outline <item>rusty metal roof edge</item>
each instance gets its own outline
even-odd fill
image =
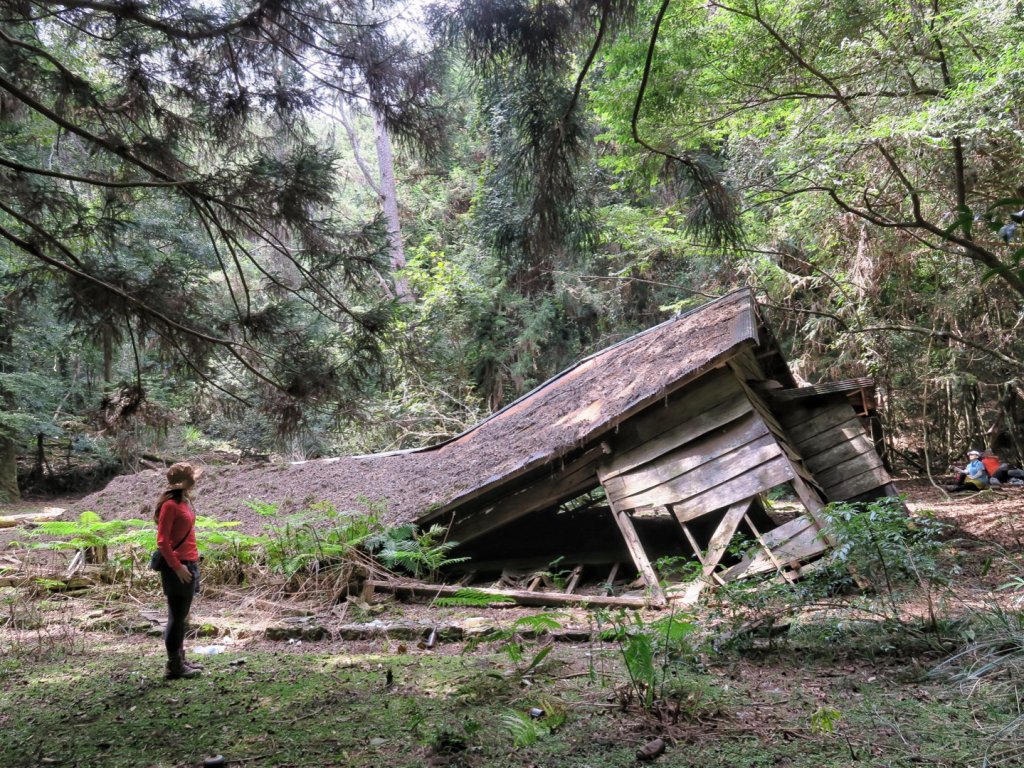
[[[831,382],[827,382],[800,387],[775,390],[769,393],[772,398],[782,400],[792,400],[821,395],[842,393],[864,388],[874,387],[876,383],[873,377],[868,376]]]

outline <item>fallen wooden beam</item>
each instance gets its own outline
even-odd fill
[[[91,578],[83,576],[77,576],[70,579],[65,579],[60,576],[47,577],[39,575],[33,576],[0,576],[0,587],[40,587],[52,592],[63,592],[91,588],[95,583]]]
[[[471,592],[491,595],[497,598],[511,598],[517,605],[550,606],[564,606],[568,605],[639,608],[658,607],[650,600],[640,597],[618,596],[594,596],[560,593],[531,592],[523,590],[508,590],[472,588]],[[399,597],[418,597],[425,598],[452,597],[466,588],[452,585],[433,585],[417,583],[402,583],[368,580],[365,584],[367,588],[392,593]]]
[[[20,526],[29,523],[40,522],[54,519],[61,516],[66,510],[62,508],[48,507],[40,511],[31,513],[26,513],[0,517],[0,528],[7,528]]]

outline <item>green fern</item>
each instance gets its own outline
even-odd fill
[[[506,595],[496,595],[470,588],[459,589],[454,596],[438,598],[434,601],[436,605],[444,607],[485,607],[497,603],[515,603],[514,598]]]
[[[508,727],[513,739],[513,744],[515,748],[529,747],[535,744],[543,737],[550,733],[548,727],[533,719],[527,714],[514,711],[508,711],[502,715],[501,720]]]
[[[31,547],[37,549],[69,549],[73,550],[94,547],[110,546],[130,537],[133,529],[150,528],[152,524],[138,519],[104,521],[97,513],[90,511],[81,512],[78,521],[47,521],[42,523],[34,530],[27,533],[28,537],[52,536],[55,540],[32,543]]]
[[[418,579],[428,578],[435,579],[440,570],[447,566],[468,561],[467,557],[452,558],[448,556],[449,552],[458,546],[457,542],[444,540],[448,530],[443,526],[435,524],[425,531],[419,531],[414,525],[405,525],[387,530],[381,536],[370,539],[367,544],[379,544],[378,557],[390,568],[400,568]]]

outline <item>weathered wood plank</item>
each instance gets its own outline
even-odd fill
[[[789,464],[783,456],[779,455],[762,464],[747,471],[717,486],[711,487],[701,494],[669,505],[679,522],[687,522],[708,513],[735,503],[745,498],[754,496],[792,479],[793,473]]]
[[[760,394],[745,383],[743,385],[756,409],[763,417],[779,443],[784,449],[784,454],[792,473],[792,482],[794,489],[811,516],[816,520],[823,505],[822,500],[827,497],[819,482],[802,457],[804,453],[797,446],[793,437],[772,414],[769,404]],[[825,528],[821,520],[817,522],[819,528]]]
[[[700,595],[707,584],[704,579],[697,579],[682,584],[668,585],[666,589],[666,597],[673,606],[688,607],[695,605],[699,599]]]
[[[695,550],[702,565],[702,576],[680,589],[670,590],[667,596],[673,604],[692,605],[696,603],[702,591],[712,578],[719,584],[725,583],[715,570],[740,523],[745,516],[754,498],[747,498],[729,507],[711,537],[706,553],[702,555],[698,546],[685,523],[680,523]]]
[[[614,581],[618,574],[621,564],[617,562],[613,564],[611,569],[604,583],[610,588],[614,583]]]
[[[604,477],[609,478],[618,476],[631,471],[638,467],[655,460],[680,446],[685,445],[701,438],[708,433],[723,428],[751,411],[751,406],[742,393],[738,391],[725,401],[703,411],[697,411],[683,422],[664,431],[655,438],[626,450],[617,450],[614,456],[601,470]]]
[[[778,564],[804,560],[826,551],[830,547],[823,538],[814,521],[806,516],[801,516],[771,531],[766,532],[762,537],[764,548],[745,558],[740,562],[720,574],[723,580],[727,582],[744,577],[775,570]],[[771,552],[770,557],[765,549]]]
[[[809,457],[826,452],[831,448],[844,442],[856,439],[860,436],[867,435],[858,417],[851,412],[850,419],[817,435],[804,439],[798,439],[794,433],[793,438],[802,455]]]
[[[703,566],[704,563],[703,552],[698,542],[689,527],[684,523],[680,523],[681,527],[694,555]]]
[[[754,497],[749,497],[731,505],[727,510],[722,520],[717,527],[710,540],[703,560],[704,576],[708,577],[712,574],[723,556],[739,525],[747,514]]]
[[[719,456],[708,463],[699,465],[689,472],[655,487],[615,499],[622,508],[630,509],[647,505],[655,506],[679,503],[705,492],[720,489],[745,473],[781,455],[781,450],[772,435],[764,435],[741,447]],[[732,502],[722,502],[713,508],[722,508]]]
[[[785,429],[778,420],[768,404],[762,396],[742,378],[740,373],[736,370],[735,361],[730,361],[730,365],[736,374],[740,385],[749,400],[755,409],[765,420],[770,428],[778,435],[786,435]]]
[[[807,463],[814,470],[816,478],[823,483],[830,483],[822,476],[831,468],[869,452],[877,456],[873,445],[864,435],[855,436],[851,439],[846,439],[821,452],[807,455]],[[878,464],[882,463],[879,457]]]
[[[786,573],[784,562],[779,560],[773,553],[771,549],[766,543],[762,535],[749,515],[745,515],[744,520],[762,549],[760,553],[770,561],[775,570],[788,581],[792,580],[791,575]]]
[[[607,436],[617,455],[655,439],[694,415],[711,409],[733,398],[740,391],[729,370],[712,370],[666,401],[652,404],[643,412],[621,425],[615,433]]]
[[[875,451],[873,446],[864,441],[862,452],[815,474],[826,489],[842,484],[845,480],[882,466],[881,460]]]
[[[817,487],[818,484],[813,474],[803,461],[802,454],[797,448],[789,434],[775,416],[769,404],[761,394],[744,381],[741,385],[758,414],[763,418],[768,428],[775,437],[777,442],[789,460],[795,477],[802,478],[810,487]]]
[[[658,605],[665,605],[665,596],[660,586],[658,577],[644,549],[630,517],[627,512],[612,503],[612,509],[613,515],[636,567],[649,591],[653,602]]]
[[[856,416],[848,403],[837,403],[814,411],[815,415],[811,419],[789,424],[786,428],[796,442],[802,443],[822,433],[844,424],[848,421],[851,414]]]
[[[610,486],[606,486],[606,490],[618,498],[624,498],[664,484],[735,451],[759,439],[772,440],[764,423],[749,411],[746,416],[726,427],[724,432],[718,431],[693,443],[688,443],[671,452],[665,454],[657,461],[645,466],[641,466],[628,473],[615,478],[618,482]],[[600,468],[597,475],[601,478]]]
[[[572,594],[578,585],[583,573],[583,564],[577,564],[571,573],[565,588],[565,592],[568,594]]]
[[[830,487],[829,497],[831,501],[840,501],[852,498],[888,483],[892,480],[883,467],[877,467],[851,478],[840,484]]]

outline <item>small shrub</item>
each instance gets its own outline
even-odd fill
[[[668,703],[673,689],[677,688],[676,680],[679,663],[684,654],[691,651],[689,639],[697,627],[689,615],[674,612],[654,622],[646,623],[639,614],[627,614],[623,609],[616,613],[603,612],[598,615],[599,626],[607,626],[602,635],[603,639],[614,642],[624,663],[629,683],[622,702],[625,707],[633,700],[646,711],[658,715],[678,707]]]

